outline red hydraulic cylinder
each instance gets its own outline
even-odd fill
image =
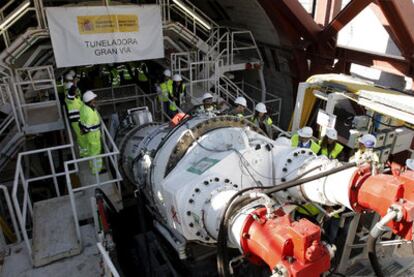
[[[412,240],[412,233],[414,214],[414,173],[409,172],[403,173],[399,176],[382,174],[372,176],[368,176],[367,170],[363,169],[356,173],[350,184],[349,194],[352,207],[358,212],[371,210],[376,212],[382,216],[386,215],[390,207],[396,207],[401,210],[401,218],[391,221],[388,225],[394,233],[408,240]]]
[[[259,263],[263,260],[273,271],[284,270],[289,276],[300,277],[315,277],[329,270],[330,266],[330,255],[327,249],[321,242],[321,231],[319,226],[312,223],[306,219],[302,219],[298,221],[292,221],[289,215],[285,215],[282,211],[279,211],[270,219],[266,217],[266,208],[261,208],[251,213],[245,220],[240,236],[240,241],[243,252],[253,262]]]

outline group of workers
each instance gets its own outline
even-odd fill
[[[184,83],[180,74],[176,74],[172,76],[171,70],[167,69],[163,72],[163,79],[161,83],[157,88],[159,95],[159,100],[162,104],[162,108],[165,113],[171,118],[178,113],[178,109],[183,103],[186,96],[186,87]]]
[[[96,101],[97,95],[89,90],[82,94],[82,97],[79,89],[76,85],[77,80],[74,71],[70,71],[65,77],[66,81],[64,85],[64,102],[67,110],[69,121],[76,138],[77,143],[79,147],[79,153],[82,158],[94,156],[101,154],[102,149],[101,142],[101,118],[96,108]],[[103,167],[101,158],[98,158],[89,160],[89,166],[92,174],[98,174],[103,173],[106,171]]]
[[[346,161],[346,156],[344,152],[344,146],[339,143],[337,131],[333,128],[327,128],[325,134],[318,142],[313,139],[313,129],[307,126],[298,130],[297,133],[292,136],[291,141],[291,146],[294,147],[307,148],[312,150],[316,154],[322,155],[332,159],[336,159],[340,161]],[[379,158],[373,151],[376,144],[376,137],[371,134],[363,134],[358,140],[359,144],[357,150],[348,161],[357,162],[369,160],[377,164],[379,163]]]

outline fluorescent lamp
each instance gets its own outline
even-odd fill
[[[201,24],[204,27],[208,30],[211,30],[211,26],[205,21],[198,16],[193,12],[186,6],[181,2],[178,0],[173,0],[173,2],[179,6],[184,12],[188,14]]]
[[[4,21],[0,24],[0,29],[4,29],[8,24],[21,14],[24,10],[30,6],[30,1],[28,1],[25,3],[16,11],[9,17]]]

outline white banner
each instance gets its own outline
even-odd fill
[[[46,8],[48,23],[57,67],[65,67],[95,64],[102,64],[162,58],[164,57],[164,50],[160,7],[155,5],[130,6],[115,6],[107,7],[103,6],[79,7],[58,7]]]

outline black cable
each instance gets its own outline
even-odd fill
[[[374,237],[370,234],[369,233],[367,244],[368,254],[369,260],[373,270],[377,277],[384,277],[384,274],[379,263],[378,258],[376,252],[376,243],[379,236],[378,237]]]
[[[254,200],[249,198],[248,196],[243,196],[243,194],[250,190],[259,189],[265,189],[263,193],[271,194],[279,191],[288,189],[308,182],[313,181],[326,176],[354,167],[357,163],[348,163],[341,166],[303,179],[299,175],[297,179],[296,179],[275,187],[271,186],[265,187],[252,187],[244,189],[238,192],[232,196],[225,208],[220,223],[219,227],[219,231],[217,241],[217,266],[218,272],[220,276],[229,276],[230,272],[228,266],[227,239],[227,234],[228,230],[227,226],[233,211],[236,205],[246,200],[250,202]],[[305,176],[306,172],[301,176]],[[241,197],[238,199],[236,198]]]

